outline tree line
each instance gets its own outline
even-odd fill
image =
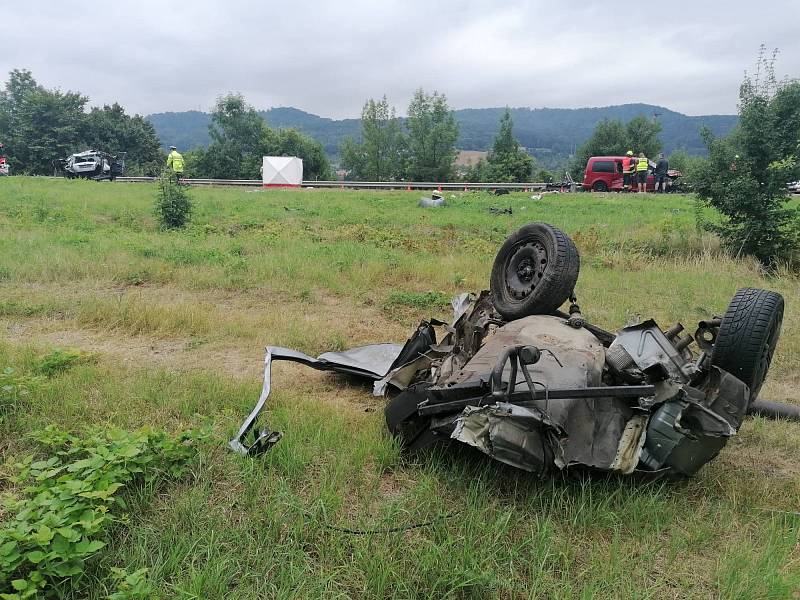
[[[249,105],[241,94],[230,93],[218,98],[212,111],[209,132],[212,142],[205,148],[197,148],[184,153],[186,161],[186,176],[191,177],[202,177],[226,179],[259,179],[263,156],[295,156],[303,159],[303,179],[308,180],[328,180],[333,178],[330,163],[321,144],[312,138],[293,129],[271,129],[253,106]]]
[[[58,170],[58,161],[76,152],[93,149],[115,154],[126,152],[126,173],[133,175],[158,175],[164,168],[166,157],[154,127],[139,114],[129,115],[119,103],[87,109],[89,98],[78,92],[47,89],[36,81],[29,70],[16,69],[11,71],[0,93],[0,142],[14,174],[51,175]],[[197,177],[240,179],[258,179],[263,155],[298,156],[304,159],[304,179],[327,179],[332,176],[329,162],[321,144],[293,129],[272,129],[239,94],[229,94],[218,99],[212,112],[212,122],[209,128],[212,141],[209,148],[186,151],[187,174]]]
[[[52,175],[59,161],[74,152],[90,149],[100,149],[115,154],[125,150],[130,170],[137,173],[146,173],[160,167],[163,157],[158,137],[152,125],[139,115],[128,115],[118,103],[87,109],[88,97],[77,92],[48,89],[37,83],[30,71],[14,69],[10,72],[8,80],[0,92],[0,141],[6,146],[5,153],[15,174]]]
[[[455,164],[459,126],[444,94],[434,91],[431,95],[419,88],[409,103],[407,119],[400,119],[384,95],[380,100],[368,99],[361,112],[362,141],[346,138],[340,147],[341,164],[349,179],[369,181],[426,181],[443,182],[458,179],[475,181],[524,182],[532,179],[535,161],[513,136],[513,124],[510,112],[507,108],[500,120],[500,129],[486,160],[482,160],[462,174],[456,173]]]

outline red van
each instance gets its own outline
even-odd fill
[[[623,175],[622,164],[623,156],[598,156],[589,158],[585,171],[584,179],[582,184],[583,190],[600,192],[611,191],[623,191]],[[646,191],[654,191],[655,187],[653,173],[648,173],[646,185]],[[636,189],[636,185],[633,181],[630,189]]]

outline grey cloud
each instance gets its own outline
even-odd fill
[[[701,3],[682,0],[632,9],[619,4],[593,3],[577,7],[549,2],[454,0],[449,2],[344,0],[284,3],[248,1],[172,3],[152,0],[98,4],[45,1],[5,4],[0,29],[0,71],[26,67],[46,86],[78,90],[90,96],[93,105],[116,101],[138,113],[209,108],[218,94],[240,90],[256,107],[291,105],[329,117],[356,116],[366,98],[386,94],[401,113],[417,86],[444,91],[455,107],[500,106],[596,106],[642,101],[693,114],[735,112],[738,87],[744,70],[753,66],[759,43],[781,48],[778,74],[800,75],[800,42],[796,33],[800,10],[797,0],[774,0],[768,3],[745,2]]]

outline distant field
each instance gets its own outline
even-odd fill
[[[163,428],[171,432],[209,422],[216,434],[190,479],[171,485],[132,513],[93,560],[98,565],[79,597],[101,598],[107,567],[148,568],[150,581],[163,598],[310,598],[323,597],[530,598],[796,598],[800,583],[800,425],[750,419],[722,453],[691,481],[666,483],[611,477],[563,477],[542,481],[475,456],[452,452],[411,459],[402,456],[384,430],[381,400],[353,382],[286,364],[276,365],[269,423],[286,436],[263,460],[242,459],[227,451],[226,443],[258,397],[264,345],[292,346],[311,354],[372,342],[405,340],[422,317],[448,318],[447,299],[458,292],[485,289],[495,250],[515,227],[535,219],[549,222],[572,234],[581,252],[582,268],[577,292],[585,317],[612,330],[639,314],[666,326],[680,318],[690,330],[698,319],[722,312],[738,287],[755,286],[779,290],[788,301],[783,333],[762,398],[800,403],[800,279],[790,274],[766,278],[750,260],[733,260],[721,253],[716,238],[696,229],[697,208],[688,196],[561,194],[534,201],[526,194],[447,193],[448,208],[417,209],[420,192],[192,189],[196,211],[190,227],[178,233],[157,230],[151,212],[154,188],[149,185],[0,178],[0,365],[24,373],[53,348],[90,351],[93,358],[47,380],[24,405],[0,420],[0,460],[15,460],[29,448],[24,433],[52,424],[78,431],[92,424]],[[325,528],[324,524],[368,530],[424,521],[454,513],[430,526],[392,534],[351,535]],[[513,208],[513,215],[492,215],[492,207]],[[0,473],[0,492],[10,485]]]

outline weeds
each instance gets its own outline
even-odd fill
[[[0,373],[0,420],[4,410],[16,408],[21,402],[26,400],[39,384],[39,379],[31,375],[18,374],[12,367],[6,367]]]
[[[383,307],[389,310],[399,307],[405,307],[419,309],[439,309],[450,305],[450,296],[438,291],[416,292],[397,291],[390,294]]]
[[[127,487],[139,485],[155,486],[167,478],[180,477],[185,471],[187,462],[195,455],[195,445],[203,436],[197,432],[190,432],[176,438],[157,432],[92,431],[80,437],[50,427],[32,436],[38,445],[38,459],[31,455],[15,465],[11,482],[21,487],[18,497],[8,496],[4,506],[12,516],[0,526],[0,585],[5,600],[61,595],[67,590],[78,586],[88,560],[104,547],[111,528],[129,508],[123,493]],[[144,589],[140,573],[122,576],[120,593],[132,594]]]
[[[38,373],[47,377],[52,377],[69,369],[80,362],[85,361],[89,358],[85,353],[77,350],[67,350],[55,349],[40,359],[36,367]]]

